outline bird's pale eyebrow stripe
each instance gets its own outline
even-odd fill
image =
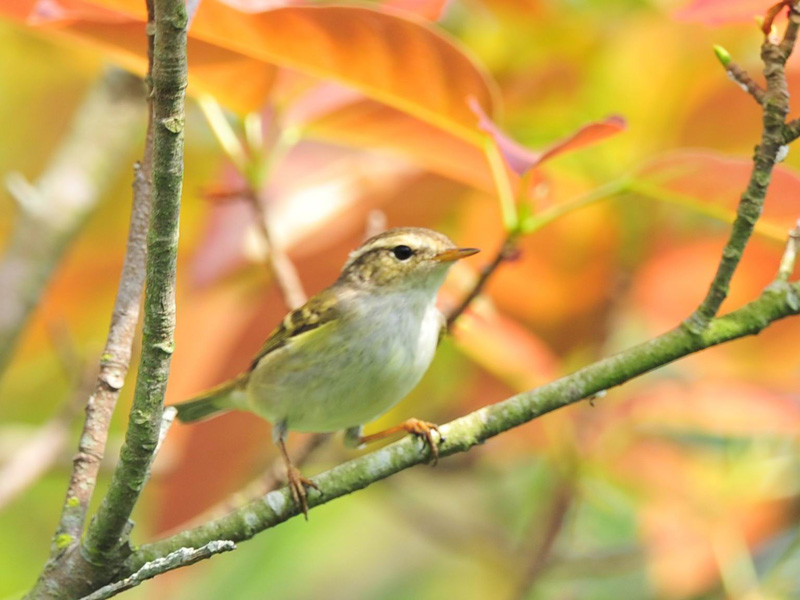
[[[417,246],[418,239],[416,236],[406,235],[393,235],[375,239],[367,245],[361,246],[353,252],[354,257],[358,257],[376,249],[387,248],[391,248],[398,245],[407,245],[413,248]]]

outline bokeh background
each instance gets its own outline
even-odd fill
[[[186,164],[178,272],[178,326],[167,403],[176,402],[241,371],[287,309],[268,269],[251,205],[227,195],[245,185],[196,100],[224,110],[232,131],[255,146],[283,130],[281,151],[250,161],[263,167],[256,178],[276,241],[293,260],[309,295],[328,285],[372,222],[433,227],[485,253],[455,268],[441,300],[445,309],[464,294],[505,237],[498,195],[482,154],[447,129],[449,117],[478,131],[468,110],[455,118],[440,107],[460,90],[467,55],[487,74],[466,87],[496,97],[494,120],[510,137],[537,151],[583,126],[617,113],[627,120],[626,130],[542,164],[532,174],[528,204],[535,214],[600,189],[604,198],[520,239],[518,255],[502,267],[441,348],[431,370],[411,396],[369,429],[376,430],[412,416],[440,423],[535,386],[664,331],[686,317],[702,298],[715,269],[760,130],[760,109],[726,75],[711,49],[720,43],[759,79],[760,33],[753,20],[771,1],[587,0],[471,0],[371,3],[376,10],[402,11],[451,37],[458,49],[424,77],[402,84],[442,114],[429,119],[413,106],[407,113],[359,98],[392,99],[381,77],[403,78],[398,65],[426,64],[405,37],[377,47],[370,36],[348,35],[326,48],[373,78],[373,92],[333,85],[330,75],[270,65],[248,41],[232,52],[238,24],[201,18],[218,0],[206,0],[196,23],[204,37],[190,46],[191,96],[187,103]],[[237,551],[151,581],[126,595],[130,598],[583,598],[800,598],[800,351],[800,319],[786,319],[758,335],[700,353],[615,389],[599,400],[557,411],[432,468],[418,467],[312,511],[310,523],[294,520],[240,545]],[[72,116],[110,64],[141,70],[142,25],[112,29],[144,10],[129,0],[25,2],[0,1],[0,171],[36,179],[69,129]],[[144,129],[131,137],[110,187],[65,252],[0,383],[0,465],[74,397],[78,372],[90,371],[102,350],[124,252],[133,164],[142,154]],[[150,541],[200,517],[261,475],[275,457],[268,424],[251,415],[232,414],[194,426],[174,425],[135,514],[134,542]],[[48,553],[81,423],[76,413],[58,460],[44,474],[0,509],[0,598],[16,598],[33,582]],[[800,215],[799,157],[792,149],[768,196],[763,228],[749,245],[723,310],[733,309],[756,297],[775,274],[786,232]],[[135,373],[133,368],[118,406],[99,490],[103,490],[121,444]],[[311,475],[356,455],[333,438],[303,468]],[[303,54],[321,33],[300,23],[281,31],[284,52]],[[18,213],[10,194],[0,193],[0,240],[9,240]],[[224,5],[245,10],[295,4],[237,1]],[[800,89],[800,59],[789,61],[790,89]],[[438,70],[452,74],[453,86],[432,90]]]

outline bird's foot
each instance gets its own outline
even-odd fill
[[[400,425],[410,434],[420,437],[423,441],[427,443],[430,448],[433,459],[431,464],[434,466],[438,463],[439,453],[439,444],[446,440],[436,424],[429,422],[411,418]],[[433,434],[434,430],[438,436],[439,442],[435,440]]]
[[[377,433],[361,437],[359,442],[365,444],[392,435],[399,432],[406,432],[420,437],[430,447],[433,460],[432,465],[437,465],[439,456],[439,444],[445,441],[444,437],[436,424],[412,418],[398,425]],[[438,444],[433,435],[434,430],[437,434],[439,439]]]
[[[287,482],[293,498],[295,502],[302,511],[307,521],[308,519],[308,511],[307,492],[306,488],[313,488],[320,492],[319,486],[311,480],[303,476],[297,468],[292,465],[287,468]]]

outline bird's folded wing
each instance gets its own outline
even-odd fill
[[[271,353],[283,347],[292,339],[299,341],[299,337],[334,321],[340,314],[338,301],[335,292],[329,287],[313,297],[303,306],[288,313],[281,323],[272,333],[251,363],[251,370],[255,368],[258,363]]]

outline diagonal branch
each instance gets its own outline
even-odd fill
[[[789,9],[789,20],[783,40],[775,44],[767,34],[762,46],[761,53],[767,85],[763,102],[763,126],[761,142],[756,149],[753,168],[748,186],[740,200],[737,213],[729,239],[723,251],[719,266],[705,298],[699,307],[685,322],[687,330],[697,335],[708,326],[727,296],[730,282],[737,267],[745,247],[761,214],[772,172],[784,144],[785,123],[789,110],[789,96],[785,73],[785,64],[793,49],[800,23],[800,15],[793,5]]]
[[[729,53],[722,47],[716,44],[714,51],[718,59],[722,64],[731,80],[738,84],[743,90],[751,95],[759,105],[763,106],[765,98],[765,90],[756,82],[755,82],[747,71],[739,65],[733,61]]]
[[[612,357],[602,360],[554,382],[486,407],[440,427],[446,440],[439,448],[442,457],[466,451],[488,439],[559,408],[572,404],[685,356],[728,341],[757,333],[774,321],[800,313],[800,308],[789,297],[800,292],[800,284],[791,284],[784,290],[768,289],[757,299],[739,310],[714,320],[699,334],[690,333],[683,327],[678,327],[664,334]],[[246,540],[297,515],[298,511],[286,488],[271,493],[236,510],[228,515],[157,542],[141,546],[126,563],[125,572],[133,572],[146,562],[168,554],[183,546],[197,547],[221,537],[237,542]],[[314,478],[321,492],[310,491],[308,507],[314,507],[361,489],[403,470],[430,460],[429,450],[415,438],[408,437],[381,449],[338,466]]]

